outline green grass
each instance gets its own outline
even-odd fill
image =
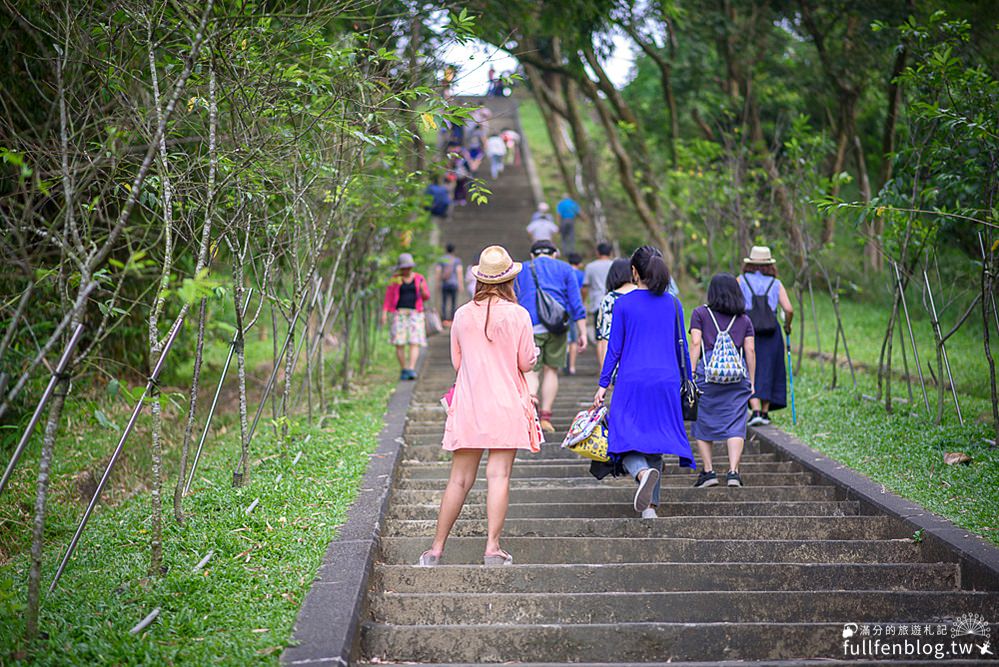
[[[296,417],[292,423],[292,440],[285,453],[266,420],[262,421],[253,443],[253,463],[250,486],[232,488],[232,471],[238,458],[238,429],[228,414],[220,420],[216,437],[210,438],[185,508],[189,516],[184,526],[173,522],[170,501],[176,471],[170,470],[164,520],[165,575],[148,578],[149,493],[140,488],[119,488],[95,514],[55,593],[43,598],[41,628],[45,636],[27,649],[27,656],[39,664],[276,664],[282,648],[289,642],[295,616],[325,551],[354,496],[379,432],[394,373],[390,346],[380,343],[374,373],[348,395],[334,394],[331,413],[319,429]],[[65,474],[108,448],[114,434],[103,434],[90,423],[68,423],[58,446],[57,489],[50,504],[43,583],[47,587],[82,509]],[[6,542],[15,555],[0,568],[0,656],[20,650],[28,563],[23,536]],[[27,533],[22,504],[29,498],[29,474],[3,496],[2,514],[6,532]],[[129,635],[129,629],[157,606],[161,616],[140,636]],[[212,548],[216,553],[203,572],[192,574],[191,568]],[[148,443],[138,431],[129,447],[144,450]],[[252,515],[243,511],[256,497],[261,500]],[[126,469],[115,475],[135,481],[135,473]],[[37,460],[25,459],[21,470],[33,470]],[[297,465],[290,466],[298,449],[304,453]]]

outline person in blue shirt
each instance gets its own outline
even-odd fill
[[[424,193],[432,198],[429,205],[425,207],[430,212],[431,216],[438,218],[446,218],[451,204],[451,199],[447,188],[440,183],[440,178],[434,175]]]
[[[540,420],[543,431],[553,432],[552,411],[559,385],[558,370],[565,364],[567,348],[567,331],[552,333],[541,322],[538,316],[536,280],[541,290],[549,295],[565,309],[569,317],[569,327],[576,327],[578,334],[577,348],[581,353],[587,345],[585,310],[582,300],[577,273],[570,265],[558,259],[558,250],[550,240],[538,240],[531,247],[532,260],[525,264],[524,269],[517,277],[516,289],[520,305],[527,309],[531,316],[536,346],[540,348],[537,364],[531,373],[527,374],[527,380],[532,396],[537,396],[540,388]]]
[[[562,243],[562,248],[565,253],[571,253],[575,251],[575,228],[576,220],[580,212],[580,206],[567,193],[557,205],[556,210],[559,220],[559,226]]]

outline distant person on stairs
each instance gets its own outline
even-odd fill
[[[769,412],[787,407],[784,334],[790,335],[793,316],[793,308],[784,286],[777,276],[776,260],[772,257],[770,248],[765,246],[753,246],[749,257],[744,258],[743,273],[738,279],[742,290],[747,313],[752,321],[755,333],[755,346],[757,366],[754,393],[749,402],[752,413],[747,423],[751,426],[770,424]],[[776,314],[778,307],[784,312],[784,333],[781,333]]]
[[[474,299],[457,310],[451,331],[451,359],[458,376],[450,396],[442,448],[453,453],[450,477],[441,502],[433,544],[420,557],[419,566],[432,567],[439,564],[450,532],[475,481],[483,451],[489,449],[486,469],[487,487],[487,537],[483,560],[485,565],[511,565],[514,558],[500,547],[500,537],[508,508],[509,482],[517,450],[538,452],[543,438],[536,420],[535,409],[524,373],[532,368],[539,352],[534,342],[530,314],[515,301],[514,280],[521,268],[500,245],[485,248],[473,270],[477,285]]]
[[[604,472],[591,469],[597,477],[623,470],[633,477],[638,485],[632,506],[644,518],[655,518],[659,499],[663,454],[678,455],[681,467],[695,467],[684,423],[680,395],[681,380],[680,355],[688,355],[682,305],[678,299],[667,292],[670,276],[660,250],[645,245],[634,252],[631,259],[632,277],[638,289],[618,298],[615,304],[610,342],[593,402],[595,407],[603,404],[607,389],[613,381],[615,385],[608,420],[608,452],[614,465]]]
[[[395,274],[387,286],[380,323],[385,326],[389,314],[392,314],[390,333],[391,342],[396,348],[397,359],[401,368],[400,380],[415,380],[417,376],[415,370],[415,366],[419,358],[420,348],[426,346],[426,330],[424,310],[424,304],[431,296],[424,276],[414,271],[415,264],[412,254],[403,253],[399,256]]]
[[[432,198],[427,208],[431,216],[441,221],[447,217],[451,203],[451,198],[447,187],[442,185],[438,176],[434,176],[424,192]]]
[[[562,200],[558,203],[556,207],[559,223],[559,231],[562,241],[561,246],[564,253],[573,253],[575,250],[575,227],[577,218],[580,212],[580,205],[567,194],[565,194]]]
[[[753,391],[756,362],[753,324],[746,314],[742,291],[735,277],[727,273],[719,273],[712,278],[707,292],[707,304],[693,309],[690,322],[690,353],[695,382],[702,393],[699,400],[697,419],[693,426],[693,433],[701,456],[702,468],[694,487],[703,488],[718,485],[718,480],[713,468],[711,449],[713,442],[723,440],[727,442],[729,465],[726,482],[730,487],[741,487],[743,483],[739,469],[745,441],[747,416],[746,405]],[[714,359],[716,349],[721,356]]]
[[[570,325],[568,340],[568,356],[567,365],[565,369],[565,374],[570,376],[576,375],[576,364],[578,356],[578,342],[580,334],[578,328]],[[577,253],[569,253],[567,257],[568,262],[576,274],[577,282],[582,294],[584,278],[584,271],[582,267],[582,256]],[[586,335],[585,327],[582,335]]]
[[[520,166],[521,162],[519,147],[521,137],[519,133],[509,128],[505,128],[501,130],[500,135],[507,147],[506,160],[507,165],[513,164],[515,166]]]
[[[446,248],[446,253],[437,264],[435,268],[435,276],[441,291],[441,319],[445,325],[450,325],[457,305],[457,295],[462,288],[463,276],[463,268],[461,259],[454,255],[455,247],[454,243],[447,243]]]
[[[486,143],[486,152],[490,161],[491,179],[496,180],[504,168],[504,157],[506,153],[506,144],[498,134],[491,134]]]
[[[526,228],[532,243],[540,241],[553,241],[554,237],[558,232],[558,227],[552,219],[549,213],[549,208],[547,204],[542,201],[538,206]]]
[[[596,320],[599,309],[606,291],[607,278],[613,262],[611,258],[613,247],[610,243],[604,241],[597,244],[597,258],[586,265],[584,271],[584,294],[586,298],[587,314],[592,318],[591,322],[596,330],[597,324]],[[628,269],[628,278],[630,281],[630,269]]]
[[[527,309],[531,316],[535,341],[542,350],[534,369],[527,377],[532,395],[537,395],[540,387],[540,416],[542,428],[547,432],[554,432],[552,421],[552,412],[559,385],[558,371],[566,362],[567,332],[569,327],[576,327],[579,334],[577,345],[581,353],[587,345],[585,314],[576,273],[568,264],[557,259],[557,249],[551,241],[542,240],[534,243],[531,248],[532,259],[517,280],[517,292],[519,303]],[[539,312],[539,304],[544,305],[549,300],[539,295],[539,289],[563,311],[564,319],[557,327],[553,322],[545,323]]]

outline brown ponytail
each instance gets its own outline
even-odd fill
[[[488,333],[488,327],[491,314],[491,305],[493,297],[510,302],[516,303],[517,301],[513,286],[513,279],[501,283],[489,284],[481,282],[477,282],[476,289],[473,300],[478,303],[483,301],[487,301],[487,315],[484,327],[484,335],[489,342],[493,342]]]

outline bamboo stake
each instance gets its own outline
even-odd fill
[[[157,618],[161,611],[158,606],[130,630],[130,634],[134,635],[140,633],[150,625]]]
[[[183,324],[183,319],[177,319],[163,347],[162,351],[142,393],[134,408],[129,420],[110,459],[94,493],[58,568],[49,589],[50,593],[54,590],[68,562],[75,550],[114,467],[133,428],[144,404],[144,400],[146,396],[156,384],[170,350]]]
[[[916,342],[913,334],[910,316],[905,298],[900,272],[897,262],[892,262],[895,273],[898,286],[903,313],[905,318],[913,353],[914,363],[920,383],[924,403],[928,416],[932,416],[932,412],[929,405],[925,382],[918,353]]]
[[[924,279],[927,289],[932,318],[932,324],[936,332],[944,364],[949,380],[957,414],[959,418],[959,423],[963,426],[964,422],[959,403],[956,387],[954,383],[953,376],[943,337],[927,272],[924,270]]]
[[[26,428],[16,447],[0,481],[0,494],[6,486],[40,418],[53,393],[56,386],[65,373],[74,349],[78,343],[84,327],[80,322],[74,331],[55,369],[51,374],[50,380],[38,403]]]

